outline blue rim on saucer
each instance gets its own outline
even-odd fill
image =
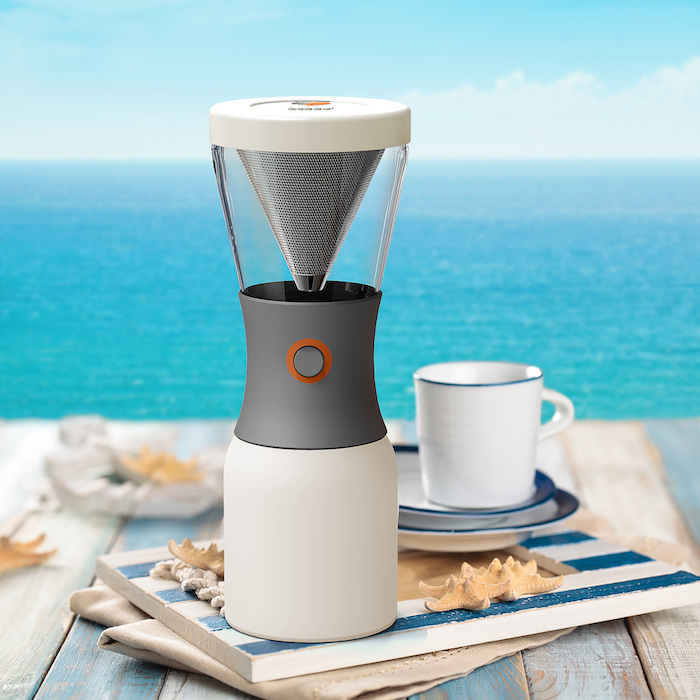
[[[534,508],[553,498],[556,491],[556,487],[553,481],[544,473],[537,471],[535,478],[533,495],[526,500],[514,505],[497,508],[471,509],[456,509],[436,504],[430,507],[420,507],[405,505],[399,502],[399,509],[403,511],[429,514],[436,517],[481,518],[498,515],[506,515]],[[418,455],[418,447],[414,445],[394,445],[395,453],[409,453]]]
[[[451,535],[473,535],[503,533],[534,530],[555,524],[573,515],[578,509],[580,504],[575,496],[559,488],[555,493],[554,500],[557,505],[556,513],[540,521],[517,525],[510,527],[491,527],[472,529],[462,529],[428,530],[424,528],[399,527],[399,532],[404,532],[417,534],[450,536]]]
[[[507,514],[498,514],[475,518],[446,517],[431,513],[423,513],[407,511],[399,509],[398,523],[400,528],[405,528],[436,531],[461,530],[479,530],[499,528],[509,528],[547,521],[558,512],[559,504],[554,497],[538,506],[529,509]]]

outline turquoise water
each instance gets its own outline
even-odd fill
[[[534,363],[544,368],[547,385],[570,395],[581,418],[675,417],[700,415],[700,162],[411,162],[409,166],[385,277],[376,348],[377,385],[382,410],[386,418],[413,418],[412,370],[427,363],[455,359],[497,359]],[[245,373],[244,333],[237,298],[237,281],[211,167],[208,163],[5,164],[0,164],[0,417],[57,417],[73,413],[98,412],[114,418],[230,417],[238,414]]]

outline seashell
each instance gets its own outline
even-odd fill
[[[167,484],[181,482],[193,482],[200,481],[205,474],[197,469],[197,459],[192,459],[184,462],[177,459],[174,455],[163,452],[152,453],[148,446],[142,446],[139,457],[133,458],[123,455],[118,460],[121,467],[122,475],[141,483],[147,480],[160,484]]]
[[[28,542],[12,542],[9,537],[5,536],[0,537],[0,571],[5,571],[18,568],[35,565],[42,563],[54,555],[57,550],[55,549],[49,551],[41,552],[36,551],[38,547],[42,544],[45,538],[44,533],[33,540]]]
[[[180,546],[174,540],[170,540],[168,544],[169,551],[177,558],[195,568],[202,569],[206,571],[210,571],[223,578],[224,574],[224,552],[218,550],[217,544],[213,543],[207,548],[195,548],[190,539],[186,538]]]
[[[537,564],[533,559],[524,565],[510,556],[503,565],[497,557],[486,567],[482,567],[476,570],[466,562],[461,565],[460,577],[450,576],[442,586],[429,586],[421,581],[418,586],[423,594],[439,600],[425,602],[425,607],[432,611],[442,611],[458,609],[481,610],[488,608],[492,597],[508,602],[515,601],[523,594],[535,594],[548,592],[562,585],[564,577],[544,578],[537,572]]]

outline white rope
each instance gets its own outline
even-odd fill
[[[224,600],[225,582],[213,572],[192,567],[178,559],[173,559],[159,562],[149,573],[150,577],[176,581],[180,582],[182,589],[189,592],[194,592],[200,600],[207,601],[215,608],[219,610],[220,615],[224,616]]]

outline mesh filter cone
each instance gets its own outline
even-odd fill
[[[338,254],[384,151],[380,150],[325,153],[292,153],[237,150],[242,162],[298,289],[305,291],[316,291],[322,288]]]

